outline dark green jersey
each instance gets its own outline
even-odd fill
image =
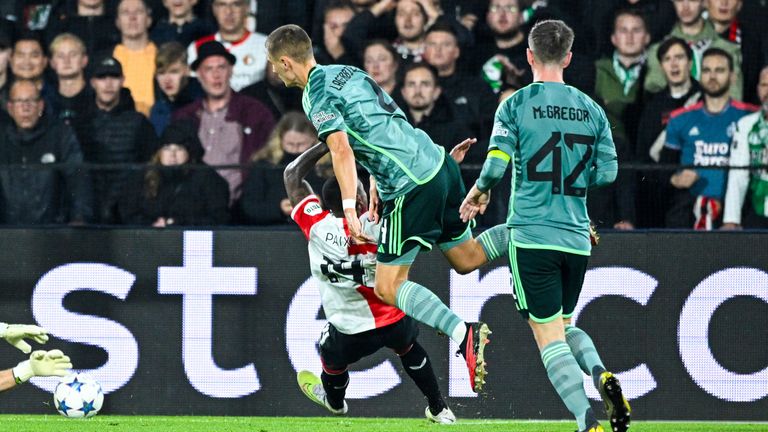
[[[363,71],[355,67],[339,65],[318,66],[310,71],[308,82],[304,90],[302,101],[304,110],[316,128],[320,139],[325,140],[328,135],[337,131],[346,131],[357,161],[375,177],[381,199],[391,200],[432,179],[442,166],[445,150],[433,142],[426,133],[410,125],[405,116],[392,99]]]
[[[610,183],[615,179],[617,168],[616,152],[606,115],[600,106],[576,88],[555,82],[538,82],[521,89],[499,106],[490,143],[490,150],[498,149],[510,156],[513,165],[512,192],[510,199],[507,224],[512,230],[511,240],[518,247],[553,249],[589,256],[591,249],[588,229],[589,223],[586,204],[588,187]]]

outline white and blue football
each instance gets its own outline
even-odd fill
[[[102,407],[104,399],[104,395],[100,384],[93,378],[87,374],[79,373],[73,373],[61,379],[54,392],[54,406],[61,415],[72,418],[87,418],[95,416]]]

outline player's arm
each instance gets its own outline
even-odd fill
[[[490,191],[503,177],[511,160],[516,138],[516,126],[506,118],[511,118],[508,112],[509,103],[503,103],[497,111],[489,145],[489,150],[479,177],[466,196],[459,210],[462,220],[466,222],[473,218],[478,214],[484,214],[490,200]]]
[[[305,179],[308,174],[314,167],[318,160],[330,151],[325,143],[320,142],[307,150],[299,156],[285,168],[283,178],[287,194],[292,206],[296,206],[301,200],[314,193],[311,186]]]
[[[354,154],[345,131],[336,131],[326,136],[327,144],[332,156],[333,170],[341,190],[343,211],[352,237],[359,241],[368,242],[372,242],[372,240],[362,232],[362,227],[357,214],[356,207],[357,185],[358,180]]]
[[[613,183],[616,179],[618,172],[618,160],[615,146],[610,129],[609,123],[603,113],[604,125],[595,145],[595,155],[593,165],[590,171],[589,184],[589,188],[604,186]]]

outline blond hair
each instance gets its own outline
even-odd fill
[[[76,45],[82,54],[86,54],[86,47],[83,41],[77,36],[71,33],[63,33],[56,36],[52,41],[49,46],[49,51],[50,55],[53,56],[56,50],[62,43],[66,42],[70,42]]]
[[[156,74],[163,73],[175,63],[180,62],[186,65],[188,56],[186,48],[176,41],[172,41],[163,44],[158,48],[155,60]]]
[[[267,52],[270,59],[276,60],[281,57],[286,56],[293,60],[301,63],[305,63],[314,58],[311,40],[307,34],[301,27],[291,24],[280,26],[268,36],[266,43]]]
[[[274,165],[279,164],[285,153],[282,144],[283,137],[288,131],[293,131],[308,135],[317,138],[317,132],[312,123],[308,120],[304,114],[296,111],[292,111],[285,114],[278,122],[270,134],[265,147],[254,154],[252,158],[253,162],[264,160]]]

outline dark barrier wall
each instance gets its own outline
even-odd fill
[[[4,246],[0,252],[0,321],[19,323],[36,322],[48,328],[54,336],[45,347],[62,349],[71,356],[76,366],[93,374],[106,390],[105,414],[322,415],[323,411],[304,398],[295,384],[296,369],[320,370],[315,342],[324,323],[316,287],[309,274],[305,241],[298,232],[61,229],[57,230],[0,230]],[[646,233],[642,234],[606,234],[594,253],[576,319],[593,337],[607,366],[618,373],[639,419],[768,420],[768,234],[730,233]],[[464,369],[452,346],[430,329],[422,328],[421,338],[431,356],[442,389],[461,418],[569,418],[548,382],[527,325],[514,310],[506,263],[501,260],[484,271],[461,277],[450,271],[441,255],[434,253],[419,258],[412,277],[433,289],[465,319],[485,319],[494,331],[488,353],[490,373],[486,397],[472,397]],[[421,416],[425,402],[391,353],[382,352],[356,365],[349,391],[351,416]],[[34,379],[34,383],[0,396],[0,412],[53,413],[48,392],[56,384],[54,379]],[[10,367],[24,357],[5,343],[0,348],[2,367]]]

